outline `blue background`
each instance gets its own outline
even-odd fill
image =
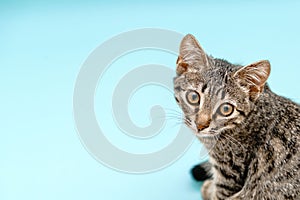
[[[72,100],[74,84],[82,63],[95,48],[106,40],[117,34],[134,29],[148,27],[168,29],[183,33],[193,33],[208,53],[216,57],[225,58],[234,63],[248,64],[261,59],[269,59],[272,65],[272,70],[269,82],[273,90],[298,102],[300,96],[298,86],[300,67],[300,42],[299,35],[300,3],[296,1],[225,1],[163,1],[140,2],[136,1],[109,1],[105,2],[87,1],[28,1],[0,1],[0,88],[1,94],[0,159],[0,200],[26,199],[30,200],[49,199],[104,199],[113,200],[122,199],[165,200],[200,199],[199,184],[192,181],[189,175],[189,168],[204,158],[199,156],[200,145],[196,140],[184,155],[172,165],[155,173],[137,175],[122,173],[106,167],[95,160],[83,147],[77,135],[73,119]],[[141,125],[149,124],[148,111],[143,106],[143,98],[148,107],[156,101],[179,111],[174,102],[172,93],[168,92],[166,96],[152,100],[151,91],[156,91],[163,96],[161,88],[149,87],[143,92],[136,95],[130,104],[132,120]],[[146,64],[148,59],[158,63],[162,62],[173,68],[176,57],[168,55],[164,56],[159,52],[143,51],[145,52],[128,55],[140,64]],[[115,134],[111,139],[123,148],[135,152],[139,152],[139,140],[129,143],[122,140],[123,136]],[[145,152],[160,149],[159,145],[146,145]],[[166,133],[162,145],[167,144],[171,138]],[[113,84],[107,79],[103,86],[109,89]],[[110,123],[106,129],[113,129],[116,124]],[[111,117],[109,108],[103,115]],[[111,70],[117,70],[118,62]],[[142,111],[135,106],[141,107]]]

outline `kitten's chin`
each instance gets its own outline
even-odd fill
[[[213,139],[216,134],[208,133],[201,133],[197,132],[196,134],[195,132],[196,137],[201,138]]]
[[[212,138],[218,135],[219,131],[217,131],[208,127],[209,128],[206,128],[200,131],[196,131],[194,128],[193,131],[197,137],[202,138]]]
[[[199,131],[201,132],[196,132],[195,134],[196,136],[200,141],[206,148],[208,150],[212,149],[216,144],[217,142],[217,136],[220,134],[216,132],[211,132]]]
[[[216,135],[217,137],[219,133],[214,131],[201,131],[199,132],[195,132],[196,137],[200,139],[216,139]]]

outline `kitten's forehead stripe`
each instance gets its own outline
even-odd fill
[[[223,89],[225,88],[221,87],[216,91],[215,95],[218,97],[220,92],[225,90]]]
[[[228,79],[229,79],[227,72],[226,75],[224,77],[224,83],[227,84],[228,83]]]
[[[211,94],[212,92],[213,87],[212,80],[209,82],[209,87],[208,85],[209,89],[208,93]]]
[[[226,92],[224,91],[226,90],[222,90],[221,99],[222,100],[224,100]]]

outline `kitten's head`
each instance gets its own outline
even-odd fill
[[[187,35],[183,39],[180,46],[180,54],[177,61],[177,75],[174,79],[175,98],[184,113],[186,123],[196,134],[200,138],[209,138],[221,134],[223,130],[234,128],[243,122],[252,108],[253,103],[257,100],[263,91],[267,79],[270,73],[270,63],[265,60],[261,61],[245,66],[234,65],[224,60],[214,58],[207,56],[195,38],[191,35]]]

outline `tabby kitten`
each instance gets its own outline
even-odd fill
[[[266,84],[270,71],[270,63],[266,59],[246,66],[235,65],[223,60],[207,56],[195,38],[189,34],[183,38],[180,47],[180,54],[177,61],[177,75],[174,79],[175,98],[184,113],[186,123],[209,151],[209,161],[195,168],[194,172],[198,171],[202,173],[197,179],[201,180],[206,179],[201,190],[203,200],[218,200],[222,199],[241,200],[300,199],[300,109],[299,105],[286,98],[274,94]]]

